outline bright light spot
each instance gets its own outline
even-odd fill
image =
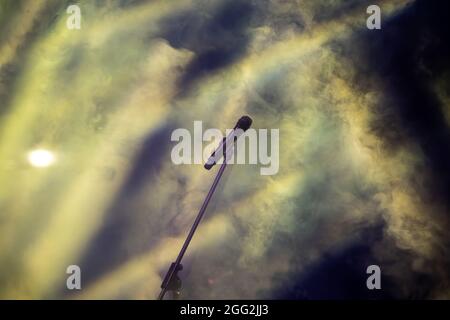
[[[32,166],[37,167],[47,167],[51,165],[55,162],[55,157],[53,153],[47,150],[41,149],[37,149],[39,150],[34,150],[28,153],[28,160]]]

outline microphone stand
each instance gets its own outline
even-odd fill
[[[226,149],[224,147],[223,161],[211,187],[201,207],[197,216],[185,241],[181,249],[175,262],[172,263],[161,285],[161,291],[158,297],[158,300],[163,300],[165,294],[168,290],[173,291],[175,297],[181,286],[181,282],[178,276],[178,271],[182,270],[181,261],[188,247],[199,224],[205,212],[211,198],[223,174],[227,164]]]

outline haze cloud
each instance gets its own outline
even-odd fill
[[[277,176],[260,176],[258,166],[230,166],[189,249],[182,273],[184,298],[228,299],[283,298],[449,298],[448,188],[450,179],[449,143],[448,64],[443,29],[430,18],[447,11],[443,1],[440,10],[427,6],[426,1],[381,1],[383,16],[382,31],[366,30],[368,1],[193,1],[79,1],[83,16],[81,31],[69,31],[65,26],[67,1],[1,2],[0,23],[7,26],[0,39],[0,183],[0,296],[7,298],[96,298],[155,299],[167,267],[174,260],[215,175],[198,165],[176,166],[170,162],[171,132],[177,128],[191,128],[194,120],[202,120],[205,128],[230,128],[243,113],[254,118],[253,128],[280,129],[280,167]],[[40,170],[29,167],[23,155],[37,146],[53,150],[59,159],[55,167]],[[65,289],[65,268],[72,263],[82,266],[83,290],[75,295]],[[367,265],[379,264],[383,274],[383,292],[369,292],[365,287]]]

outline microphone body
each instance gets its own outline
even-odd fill
[[[210,170],[223,156],[225,162],[231,155],[234,145],[234,143],[238,138],[241,135],[247,130],[249,129],[252,123],[252,119],[247,116],[242,116],[238,121],[233,129],[227,137],[222,140],[222,141],[216,149],[211,155],[208,159],[204,166],[206,170]]]

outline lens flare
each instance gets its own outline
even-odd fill
[[[55,161],[55,157],[54,153],[48,150],[42,149],[38,149],[29,152],[27,157],[30,164],[34,167],[42,168],[47,167],[53,165]]]

